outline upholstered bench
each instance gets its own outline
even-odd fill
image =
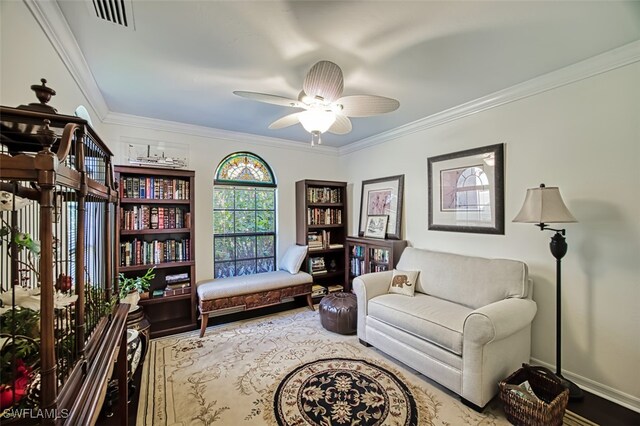
[[[314,310],[311,294],[313,281],[310,274],[303,272],[292,274],[286,271],[274,271],[250,275],[239,276],[210,280],[197,283],[197,290],[201,323],[200,337],[204,336],[209,316],[217,316],[235,312],[260,308],[281,303],[297,296],[306,296],[309,307]]]

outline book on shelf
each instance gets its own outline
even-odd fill
[[[308,202],[313,203],[342,203],[342,193],[341,189],[337,188],[321,187],[322,188],[314,187],[309,187],[307,190],[307,196]]]
[[[309,260],[309,270],[312,275],[327,273],[327,271],[324,257],[310,257]]]
[[[175,283],[180,282],[188,282],[189,280],[189,273],[185,272],[183,273],[173,274],[165,276],[165,280],[167,284]]]
[[[313,285],[312,288],[312,297],[322,296],[327,294],[327,288],[323,286],[319,285]]]
[[[329,285],[327,288],[329,294],[338,292],[342,292],[344,288],[343,285],[335,284],[337,285]]]
[[[339,249],[344,247],[344,245],[342,244],[329,244],[329,249]]]
[[[316,250],[333,249],[342,248],[345,246],[342,244],[331,244],[331,231],[324,230],[320,231],[308,232],[307,239],[308,246],[310,251]]]

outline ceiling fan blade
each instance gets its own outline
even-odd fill
[[[344,84],[342,71],[339,66],[332,62],[328,61],[321,61],[313,65],[306,76],[303,85],[303,91],[309,96],[313,98],[319,97],[328,102],[332,102],[339,98],[343,92]]]
[[[349,118],[343,115],[336,114],[336,120],[332,126],[328,130],[328,132],[341,135],[351,132],[352,128],[352,124]]]
[[[275,121],[269,125],[268,129],[279,129],[291,126],[299,123],[299,116],[300,112],[287,115]]]
[[[297,100],[283,97],[275,95],[259,93],[255,92],[243,91],[234,91],[233,93],[238,96],[261,102],[278,105],[290,107],[302,107],[303,104]]]
[[[399,108],[399,101],[389,98],[373,95],[353,95],[342,97],[335,102],[343,106],[343,108],[339,113],[346,116],[353,117],[366,117],[390,112]]]

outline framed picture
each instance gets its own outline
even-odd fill
[[[382,178],[363,181],[362,186],[360,212],[359,235],[362,237],[367,226],[368,217],[372,216],[387,215],[388,219],[386,227],[385,237],[391,239],[401,239],[401,228],[402,206],[404,179],[404,175],[398,175]]]
[[[373,216],[368,216],[366,226],[364,233],[364,237],[379,238],[384,239],[386,234],[387,224],[389,216],[385,215],[371,215]]]
[[[428,229],[433,230],[493,234],[504,234],[504,144],[497,144],[428,158]]]

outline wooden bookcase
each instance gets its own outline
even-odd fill
[[[354,278],[360,275],[372,272],[380,272],[394,269],[404,249],[407,245],[407,240],[388,240],[349,236],[346,237],[345,262],[345,281],[350,287]]]
[[[301,245],[310,245],[309,249],[301,269],[313,275],[314,283],[326,287],[337,285],[343,286],[344,292],[349,290],[345,285],[345,238],[347,234],[347,203],[346,182],[311,180],[296,181],[296,244]]]
[[[143,298],[138,302],[151,322],[151,338],[196,329],[195,259],[194,171],[133,166],[115,166],[115,176],[119,183],[120,201],[117,228],[117,272],[129,277],[143,275],[148,268],[155,267],[155,277],[152,282],[148,298]],[[168,284],[186,287],[171,291],[165,291]],[[162,291],[162,296],[153,296],[154,291]],[[184,277],[176,281],[169,281],[180,276]]]

